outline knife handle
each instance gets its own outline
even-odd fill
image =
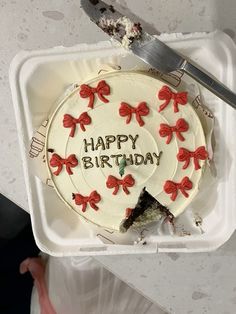
[[[216,80],[215,80],[208,75],[204,72],[189,62],[187,61],[181,66],[182,70],[201,84],[209,90],[216,95],[235,109],[236,109],[236,94],[234,93],[229,89],[221,83]]]

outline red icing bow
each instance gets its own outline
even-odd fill
[[[98,191],[94,191],[88,196],[84,196],[80,194],[72,194],[73,199],[75,200],[75,204],[78,205],[82,205],[82,212],[85,212],[87,207],[88,202],[89,204],[93,209],[97,211],[99,209],[96,203],[99,203],[101,200],[101,196],[96,192]]]
[[[110,95],[110,88],[104,80],[103,80],[99,82],[96,88],[90,87],[89,85],[83,84],[81,85],[80,90],[80,96],[83,98],[89,98],[89,102],[88,107],[93,109],[94,105],[95,94],[96,92],[99,98],[102,102],[107,103],[110,101],[103,96],[106,95]]]
[[[78,119],[71,116],[72,115],[66,114],[64,115],[63,124],[64,127],[67,128],[71,128],[70,137],[74,137],[76,126],[76,124],[80,123],[80,129],[81,127],[82,131],[86,131],[85,127],[83,126],[88,125],[91,123],[91,117],[87,114],[89,113],[85,112],[81,114]]]
[[[147,102],[142,102],[135,108],[124,102],[122,102],[120,108],[119,107],[119,112],[120,116],[125,117],[127,116],[126,123],[127,124],[129,124],[131,120],[132,116],[132,114],[134,114],[136,115],[136,119],[140,126],[142,126],[145,124],[141,117],[143,116],[147,116],[149,113],[149,109],[146,103]]]
[[[132,208],[126,208],[125,213],[125,217],[128,218],[129,218],[132,213],[134,209]]]
[[[63,165],[66,165],[66,170],[69,175],[72,175],[73,173],[71,169],[72,168],[76,167],[78,165],[78,161],[75,155],[76,154],[71,154],[68,158],[64,159],[62,158],[57,154],[53,154],[50,160],[50,166],[53,167],[58,167],[58,169],[54,172],[54,175],[58,176],[62,170]]]
[[[131,187],[135,184],[135,181],[131,174],[127,175],[126,175],[123,180],[120,180],[115,177],[111,175],[109,175],[106,183],[107,188],[111,189],[114,188],[113,195],[116,195],[119,190],[119,186],[121,185],[123,189],[123,191],[127,194],[129,194],[130,193],[128,189],[126,188]]]
[[[161,137],[165,137],[167,136],[166,144],[169,144],[172,138],[173,132],[177,133],[176,134],[176,135],[180,141],[184,141],[185,139],[181,133],[181,132],[185,132],[188,131],[189,127],[188,123],[183,119],[181,118],[182,119],[178,119],[176,123],[176,126],[170,126],[166,124],[161,123],[160,126],[159,133]]]
[[[187,176],[185,176],[180,183],[177,183],[169,180],[165,182],[164,186],[164,190],[167,194],[171,194],[171,200],[174,202],[178,194],[178,191],[179,189],[186,198],[190,196],[189,195],[186,191],[187,190],[191,190],[193,185],[192,183]]]
[[[181,147],[178,152],[177,157],[178,161],[183,162],[185,162],[183,166],[183,169],[185,169],[189,166],[190,160],[192,157],[194,161],[195,170],[197,170],[201,168],[199,164],[199,160],[206,160],[208,157],[208,153],[205,148],[204,146],[201,146],[196,149],[196,150],[192,152],[186,149]]]
[[[167,86],[163,86],[159,92],[158,93],[158,97],[160,100],[164,100],[166,101],[162,104],[160,106],[158,111],[160,112],[166,108],[172,99],[174,100],[174,104],[173,102],[174,107],[174,111],[175,113],[179,111],[178,105],[185,105],[187,102],[187,92],[182,92],[178,93],[172,92],[170,88]]]

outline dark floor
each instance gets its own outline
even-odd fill
[[[33,237],[29,215],[13,203],[0,194],[0,314],[26,314],[30,313],[30,303],[33,281],[31,276],[29,273],[22,275],[19,272],[19,266],[22,261],[28,257],[33,257],[38,255],[39,250],[36,245]]]

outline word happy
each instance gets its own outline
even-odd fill
[[[159,165],[160,159],[162,152],[159,153],[159,154],[148,152],[144,155],[136,153],[132,154],[123,154],[125,153],[106,155],[101,155],[93,157],[87,156],[82,157],[83,167],[86,169],[93,168],[94,166],[98,168],[100,167],[102,168],[106,167],[113,168],[112,164],[119,166],[122,159],[126,160],[127,165],[142,165],[152,164]],[[136,145],[139,135],[132,136],[133,135],[108,135],[104,137],[99,136],[95,141],[94,138],[90,138],[90,140],[84,139],[83,142],[85,154],[91,151],[96,151],[100,150],[104,151],[109,149],[122,150],[125,144],[129,143],[131,148],[134,150],[136,149]]]

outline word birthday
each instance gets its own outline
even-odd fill
[[[115,162],[115,166],[119,166],[122,159],[125,159],[127,165],[142,165],[152,164],[159,165],[162,152],[159,153],[159,154],[148,152],[144,155],[136,153],[132,154],[124,154],[124,153],[108,155],[101,155],[93,157],[87,156],[82,157],[83,167],[86,169],[93,168],[94,166],[98,168],[102,168],[107,167],[112,168]],[[90,138],[90,140],[84,139],[83,141],[85,154],[90,151],[107,150],[111,149],[119,150],[123,150],[123,145],[128,142],[133,150],[136,150],[136,145],[139,135],[132,136],[133,135],[108,135],[104,137],[99,136],[95,142],[94,138]]]

